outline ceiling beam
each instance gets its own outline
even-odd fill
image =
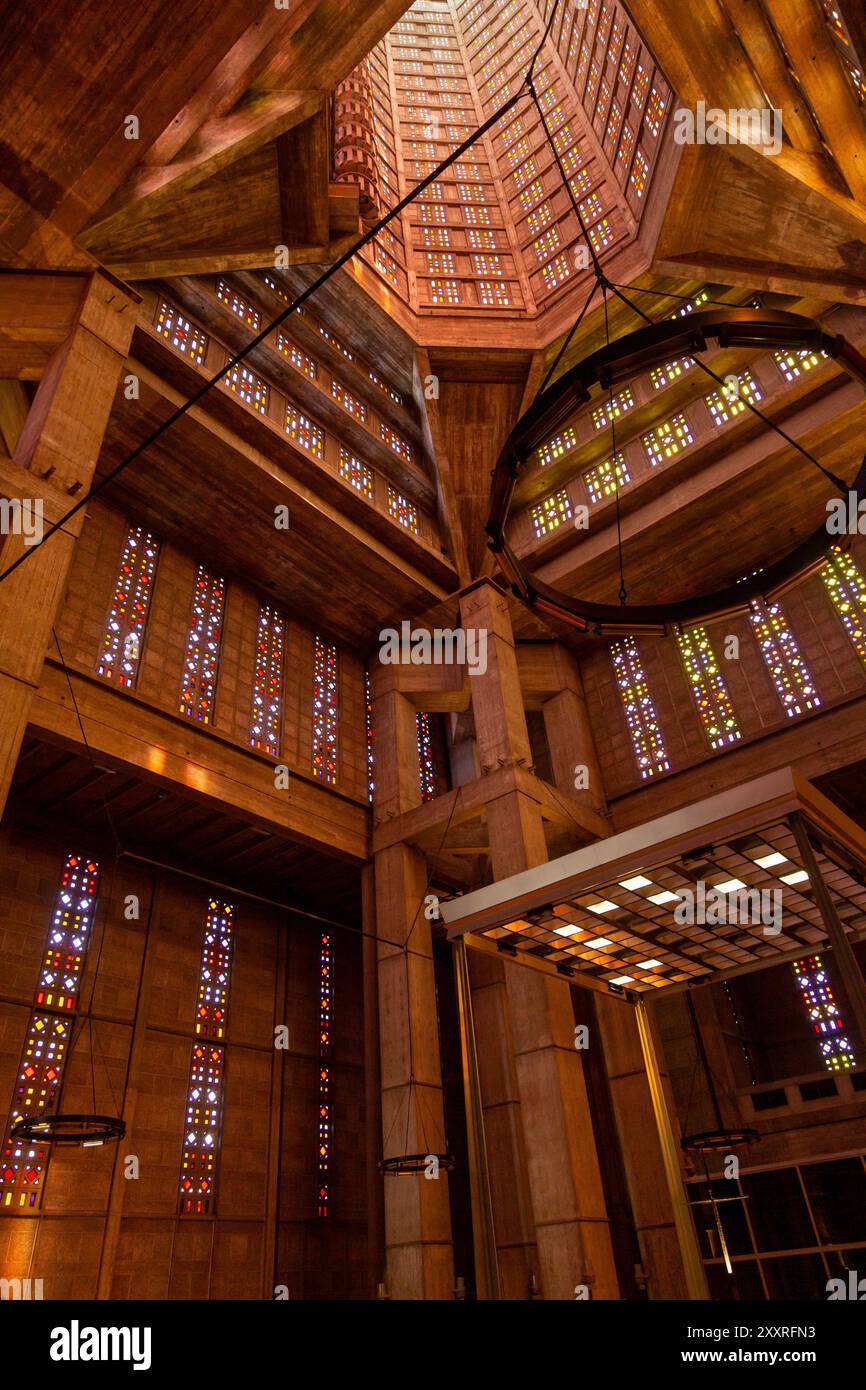
[[[816,112],[836,161],[856,202],[866,204],[866,128],[864,117],[818,4],[803,4],[801,0],[770,0],[771,12],[808,98]]]

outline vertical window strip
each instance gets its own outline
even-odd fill
[[[737,742],[742,736],[727,688],[706,630],[702,626],[678,633],[677,640],[684,667],[710,748],[721,749]]]
[[[372,698],[369,672],[365,670],[365,715],[367,755],[368,801],[372,804],[374,796],[375,785],[374,772],[374,757],[372,711]]]
[[[332,1135],[331,1106],[331,1040],[332,978],[333,955],[330,935],[322,935],[320,945],[319,984],[319,1068],[317,1146],[317,1214],[321,1219],[328,1216],[331,1201],[330,1170]]]
[[[660,727],[650,695],[640,656],[634,638],[628,637],[612,645],[611,654],[615,676],[619,687],[637,764],[642,778],[647,779],[670,768]]]
[[[54,904],[46,944],[12,1099],[0,1160],[0,1207],[34,1208],[39,1200],[50,1151],[47,1145],[31,1140],[11,1138],[11,1130],[18,1118],[37,1118],[56,1109],[83,971],[95,916],[100,868],[96,862],[80,855],[69,855],[66,860]]]
[[[312,762],[314,776],[332,786],[337,779],[338,739],[338,721],[337,648],[315,637],[313,707]]]
[[[225,585],[223,579],[212,574],[203,566],[199,566],[194,589],[191,627],[188,635],[180,702],[180,713],[203,724],[210,724],[213,711],[222,625]]]
[[[118,576],[97,670],[100,676],[127,688],[133,688],[136,682],[152,592],[159,547],[155,537],[140,526],[129,530],[124,544]]]
[[[850,1070],[855,1064],[854,1053],[824,965],[819,954],[792,963],[797,982],[801,990],[805,1009],[822,1057],[828,1070],[834,1072]]]
[[[427,802],[435,798],[437,790],[435,762],[433,752],[429,713],[419,711],[416,715],[417,744],[419,763],[419,778],[422,802]]]
[[[234,907],[230,904],[212,899],[209,903],[204,933],[195,1021],[195,1034],[190,1065],[179,1188],[179,1212],[184,1215],[207,1215],[213,1210],[221,1128],[225,1065],[225,1036],[234,925]]]
[[[283,710],[283,679],[285,636],[285,622],[281,615],[270,607],[262,606],[259,610],[252,703],[251,746],[275,757],[279,755]]]
[[[798,645],[779,604],[768,604],[756,599],[751,603],[750,620],[763,657],[787,716],[795,717],[807,710],[818,708],[822,702],[816,691],[809,669],[800,653]]]
[[[850,553],[845,553],[833,546],[827,561],[820,571],[832,602],[861,661],[866,665],[866,580]]]

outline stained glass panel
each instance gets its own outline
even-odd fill
[[[866,580],[850,553],[843,552],[837,547],[833,547],[821,573],[832,602],[859,657],[866,665]]]
[[[120,567],[97,670],[99,675],[126,688],[132,688],[136,682],[159,548],[155,537],[140,527],[129,529],[124,545]]]
[[[398,492],[396,488],[388,484],[388,514],[401,525],[415,534],[419,534],[418,513],[414,505]]]
[[[702,724],[710,746],[715,749],[720,749],[738,741],[742,736],[730,699],[727,688],[706,630],[702,627],[695,627],[679,633],[677,639],[680,653]]]
[[[373,470],[341,445],[339,459],[339,471],[342,478],[369,500],[374,500],[374,477]]]
[[[320,945],[319,982],[319,1068],[317,1146],[317,1213],[319,1217],[326,1217],[330,1209],[331,1194],[330,1185],[330,1168],[332,1133],[331,1108],[331,1066],[332,953],[330,935],[322,935]]]
[[[760,600],[752,600],[750,620],[767,667],[787,716],[793,717],[821,705],[821,700],[817,693],[809,670],[800,652],[795,638],[779,605],[767,604]]]
[[[35,1008],[30,1018],[11,1104],[0,1164],[0,1204],[5,1207],[34,1208],[38,1199],[49,1152],[47,1145],[28,1140],[13,1140],[10,1136],[11,1127],[21,1116],[34,1117],[52,1112],[57,1103],[82,975],[94,920],[100,867],[96,862],[79,855],[69,855],[65,863],[55,901],[45,951],[34,997]]]
[[[158,333],[169,340],[174,347],[197,364],[202,364],[207,349],[208,337],[203,330],[190,322],[172,305],[162,299],[159,306],[155,325]]]
[[[660,727],[649,691],[641,659],[634,638],[628,637],[612,645],[611,653],[615,676],[619,687],[637,764],[642,778],[647,779],[670,768]]]
[[[275,757],[279,755],[282,721],[283,697],[283,673],[285,634],[285,622],[281,615],[270,607],[262,606],[259,610],[252,701],[251,746]]]
[[[223,580],[199,565],[194,588],[191,628],[188,635],[180,700],[180,713],[204,724],[210,724],[213,710],[222,624],[225,585]]]
[[[426,712],[417,712],[416,717],[417,741],[419,764],[419,777],[422,802],[433,800],[437,794],[436,773],[430,726],[430,715]]]
[[[849,1070],[855,1065],[854,1053],[824,965],[819,954],[794,962],[793,967],[810,1023],[817,1040],[821,1056],[829,1070],[835,1072]]]
[[[314,775],[328,784],[334,784],[337,779],[338,735],[338,660],[336,647],[325,643],[317,636],[315,642],[313,702],[312,761]]]
[[[225,1050],[221,1040],[225,1037],[235,909],[231,904],[210,899],[205,927],[195,1018],[196,1040],[193,1045],[189,1077],[180,1178],[179,1211],[185,1215],[205,1215],[212,1211],[219,1148],[225,1063]]]
[[[536,538],[540,538],[556,529],[573,515],[570,499],[564,489],[546,498],[531,509],[531,518]]]
[[[216,284],[216,293],[218,298],[238,317],[249,326],[257,331],[261,326],[261,313],[238,293],[224,280],[220,278]]]

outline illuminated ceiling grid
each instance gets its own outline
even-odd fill
[[[801,864],[793,833],[787,822],[777,822],[760,830],[668,862],[623,872],[622,877],[479,934],[516,953],[543,957],[545,961],[641,993],[681,984],[763,961],[767,965],[791,952],[811,950],[827,936],[810,884]],[[705,882],[705,892],[723,885],[781,894],[782,920],[779,934],[767,934],[761,921],[678,925],[672,916],[684,888],[695,892],[698,880]],[[824,847],[814,853],[842,923],[857,928],[866,927],[866,880],[854,866],[841,866]],[[769,917],[773,900],[766,899]]]

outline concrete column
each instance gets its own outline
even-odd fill
[[[19,436],[12,461],[0,466],[0,491],[4,497],[42,501],[44,529],[62,517],[91,483],[135,322],[138,296],[100,272],[82,281],[82,299],[68,337],[51,357]],[[65,588],[72,553],[83,522],[83,510],[61,531],[36,549],[16,571],[0,583],[0,814],[5,804],[44,659],[52,643],[51,631]],[[0,575],[29,549],[24,534],[8,534],[0,550]],[[13,326],[23,339],[27,338],[27,323]],[[0,332],[13,333],[10,324],[0,324]],[[15,302],[8,294],[3,302]]]
[[[592,727],[588,715],[580,670],[574,656],[564,648],[558,651],[558,665],[566,682],[563,689],[543,703],[542,709],[555,784],[576,801],[583,803],[596,814],[607,817],[607,807]],[[577,782],[576,770],[586,768],[586,786],[582,786],[583,774]]]
[[[620,1149],[622,1154],[629,1196],[650,1299],[682,1299],[690,1296],[637,1024],[632,1005],[597,993],[594,998]]]
[[[574,1045],[574,1023],[568,986],[518,965],[490,962],[498,993],[497,1008],[476,1004],[480,1054],[498,1057],[497,1087],[484,1095],[485,1109],[504,1111],[510,1124],[499,1128],[484,1115],[491,1150],[505,1129],[511,1142],[504,1153],[490,1154],[496,1226],[506,1220],[507,1198],[520,1213],[527,1179],[541,1293],[547,1299],[574,1299],[576,1284],[589,1284],[594,1297],[616,1297],[619,1291],[582,1064]],[[460,607],[464,626],[488,630],[487,673],[471,679],[472,702],[482,773],[504,765],[531,761],[515,648],[506,599],[490,581],[482,581],[466,593]],[[486,806],[494,878],[499,879],[547,860],[542,818],[537,804],[521,792],[510,792]],[[502,1162],[513,1171],[510,1195],[494,1179]],[[525,1232],[520,1252],[527,1263],[534,1257]],[[494,981],[488,980],[482,994],[489,993]]]
[[[374,859],[375,905],[383,1147],[385,1159],[405,1154],[437,1154],[445,1151],[444,1114],[430,923],[423,912],[428,872],[424,855],[412,846],[398,844],[377,852]],[[451,1299],[455,1290],[447,1174],[443,1170],[435,1180],[423,1176],[384,1176],[384,1213],[387,1291],[392,1299]],[[393,686],[390,668],[378,668],[371,675],[376,782],[374,805],[377,818],[400,814],[419,802],[415,710]]]

